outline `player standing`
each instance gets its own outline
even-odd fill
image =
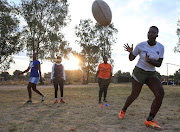
[[[60,56],[57,56],[57,60],[56,62],[52,67],[51,78],[51,82],[53,82],[55,91],[55,98],[54,103],[58,103],[57,95],[58,89],[58,84],[60,88],[60,92],[61,98],[60,102],[65,103],[63,97],[63,91],[65,79],[65,74],[64,67],[61,63],[62,59]]]
[[[99,89],[100,87],[99,92],[99,104],[101,104],[102,93],[103,94],[104,92],[104,100],[102,101],[107,102],[106,98],[107,94],[107,90],[109,85],[111,81],[112,73],[112,66],[108,63],[107,62],[107,58],[105,55],[103,58],[104,63],[99,64],[97,72],[95,78],[95,83],[98,75],[98,79]]]

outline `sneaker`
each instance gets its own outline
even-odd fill
[[[100,104],[103,102],[99,101],[99,105]]]
[[[102,101],[107,102],[109,102],[105,99]]]
[[[54,103],[58,103],[58,101],[56,100],[54,100]]]
[[[161,131],[161,128],[158,124],[157,126],[158,123],[157,122],[153,120],[149,121],[148,122],[146,118],[145,123],[145,125],[152,128],[156,129],[160,129]]]
[[[61,103],[65,103],[64,99],[61,99],[60,103],[61,101]]]
[[[33,101],[29,100],[25,103],[29,104],[32,103],[32,102]]]
[[[125,112],[122,110],[121,110],[118,116],[119,120],[120,119],[124,118],[124,116],[126,112]]]
[[[45,100],[46,96],[45,94],[43,98],[42,96],[42,101],[40,102],[43,102]]]

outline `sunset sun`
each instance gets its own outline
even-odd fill
[[[69,59],[65,60],[64,59],[62,63],[64,64],[65,70],[75,70],[80,69],[79,63],[79,59],[76,57],[72,55],[70,55]]]

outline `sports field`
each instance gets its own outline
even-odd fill
[[[52,85],[44,86],[36,86],[44,95],[45,93],[47,97],[43,103],[41,103],[41,97],[33,92],[32,104],[24,104],[28,100],[28,96],[26,86],[0,86],[0,132],[68,132],[72,131],[83,132],[154,132],[154,130],[145,126],[144,123],[145,118],[148,116],[150,108],[151,103],[154,98],[152,92],[144,85],[140,95],[135,101],[128,109],[124,119],[120,121],[117,117],[127,97],[131,91],[131,84],[110,84],[108,91],[108,98],[107,98],[109,106],[101,108],[98,102],[98,91],[99,89],[97,84],[91,84],[87,85],[65,85],[64,92],[64,97],[66,104],[59,103],[57,104],[53,104],[54,98],[54,90]],[[163,132],[180,132],[180,86],[164,86],[165,92],[165,96],[160,110],[155,119],[163,129]],[[59,90],[58,93],[59,96]]]

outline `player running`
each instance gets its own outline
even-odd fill
[[[33,61],[31,61],[27,69],[24,71],[18,74],[18,75],[28,72],[31,68],[30,77],[29,83],[27,87],[29,96],[29,101],[28,99],[27,103],[32,103],[32,95],[31,88],[37,93],[41,96],[42,96],[42,98],[41,102],[44,101],[44,100],[46,96],[42,94],[39,90],[36,89],[36,84],[38,83],[39,79],[40,76],[40,82],[42,82],[41,70],[40,63],[37,59],[37,53],[34,53],[33,56]]]
[[[158,36],[159,29],[155,26],[151,26],[149,29],[148,34],[147,33],[148,40],[140,43],[136,46],[134,50],[133,49],[133,44],[130,48],[128,44],[124,45],[125,50],[129,52],[129,60],[131,61],[135,59],[138,54],[140,57],[138,62],[133,71],[132,76],[132,91],[130,95],[127,99],[124,106],[120,112],[118,118],[120,119],[124,118],[127,109],[136,98],[137,98],[141,91],[143,84],[147,84],[147,85],[151,90],[153,93],[155,97],[152,103],[150,112],[148,117],[145,121],[145,125],[150,127],[155,128],[161,129],[161,127],[153,120],[155,116],[160,108],[164,95],[164,90],[156,72],[155,67],[160,67],[162,63],[164,55],[164,46],[160,43],[155,40]]]

